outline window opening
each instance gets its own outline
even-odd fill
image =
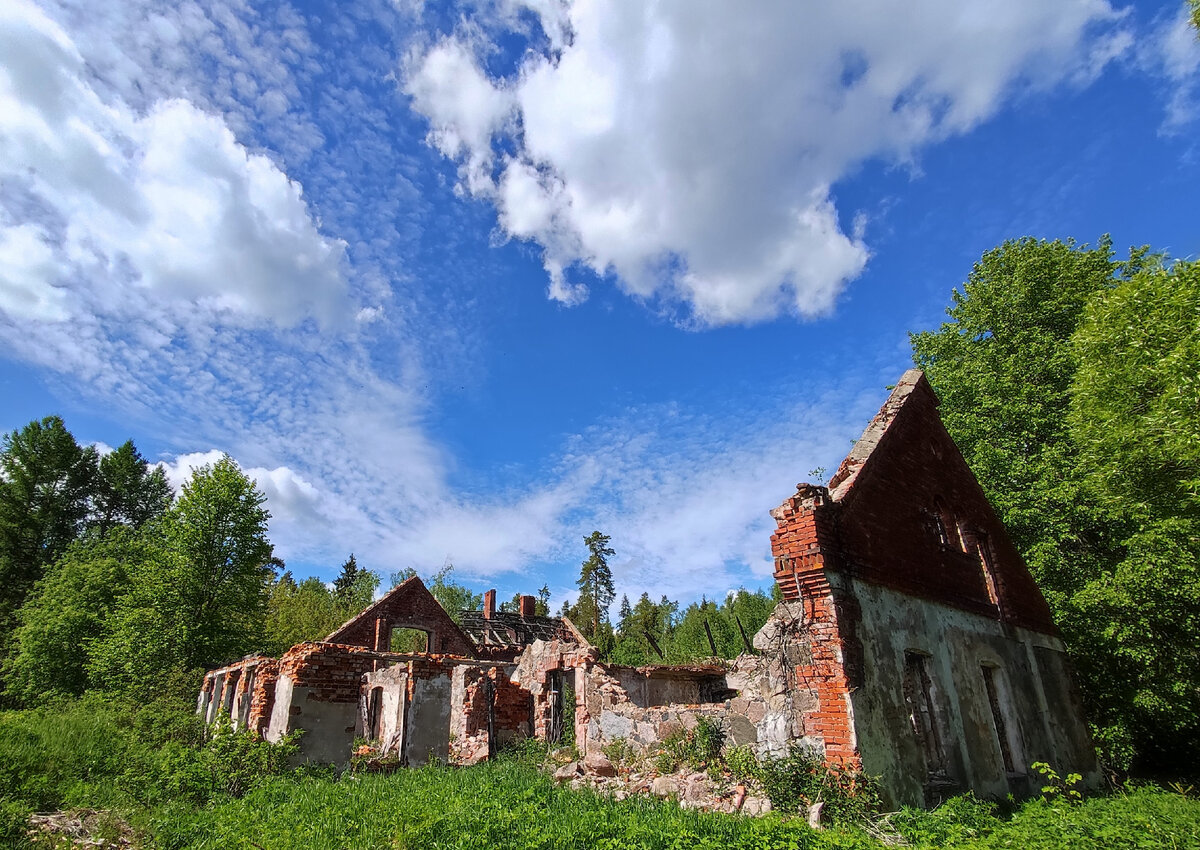
[[[394,628],[391,633],[390,646],[390,651],[401,653],[423,653],[428,651],[429,637],[428,633],[423,630],[412,628]]]
[[[1000,609],[1001,605],[997,584],[989,539],[985,533],[977,532],[976,536],[977,550],[990,601]]]
[[[936,511],[933,512],[933,523],[935,532],[938,538],[938,543],[944,546],[949,545],[949,535],[942,516]]]
[[[495,730],[495,703],[496,697],[495,684],[491,676],[485,676],[483,680],[483,688],[487,709],[486,723],[488,739],[488,757],[493,760],[497,754],[497,744]]]
[[[954,514],[948,508],[940,496],[934,498],[933,513],[935,530],[941,545],[954,548],[960,551],[964,551],[962,538]]]
[[[996,668],[988,665],[981,665],[982,676],[1005,772],[1009,776],[1025,773],[1018,766],[1020,757],[1019,744],[1015,736],[1015,729],[1011,728],[1006,719],[1002,698],[1006,696]]]
[[[563,739],[563,682],[562,671],[554,670],[548,673],[547,680],[548,698],[550,710],[547,727],[547,739],[550,744],[557,744]]]
[[[380,729],[381,721],[383,688],[381,686],[371,689],[368,702],[368,733],[367,737],[371,740],[378,740],[380,736]]]
[[[913,730],[924,757],[929,777],[944,775],[946,768],[944,753],[938,730],[932,681],[927,670],[927,656],[909,651],[905,656],[904,693]]]

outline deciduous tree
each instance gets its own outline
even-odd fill
[[[92,447],[80,447],[59,417],[50,416],[5,435],[0,443],[0,634],[7,636],[11,630],[15,613],[36,581],[41,578],[45,570],[83,532],[96,473],[97,453]]]

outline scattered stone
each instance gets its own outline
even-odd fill
[[[814,829],[822,829],[821,818],[824,802],[820,801],[811,805],[808,809],[808,815],[807,820],[810,827]]]
[[[610,760],[602,752],[588,752],[584,760],[584,765],[587,771],[598,776],[609,777],[616,776],[616,769]]]
[[[581,771],[581,767],[578,761],[573,761],[555,770],[554,776],[555,780],[561,782],[567,781],[577,776]]]
[[[742,813],[748,816],[760,816],[772,810],[770,800],[762,797],[748,796],[745,801],[741,809]]]
[[[674,776],[659,776],[654,779],[651,784],[651,792],[657,796],[666,797],[679,794],[679,786]]]

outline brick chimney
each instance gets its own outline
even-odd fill
[[[484,602],[483,615],[485,619],[492,619],[496,612],[496,589],[489,589],[484,595]]]
[[[519,601],[519,613],[522,618],[530,618],[535,616],[536,608],[535,604],[536,600],[534,596],[522,595]]]

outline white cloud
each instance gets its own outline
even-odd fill
[[[0,227],[0,310],[20,320],[49,321],[61,321],[69,315],[66,288],[54,284],[56,264],[53,251],[47,243],[45,231],[35,225],[29,223],[10,227]]]
[[[118,98],[103,99],[92,86],[84,59],[67,33],[37,8],[19,0],[0,11],[0,178],[36,203],[37,220],[29,220],[30,204],[3,203],[8,221],[0,223],[0,247],[6,254],[23,245],[26,259],[7,274],[0,306],[12,317],[62,320],[68,311],[93,314],[120,313],[122,305],[148,297],[184,311],[199,309],[229,321],[268,320],[288,327],[309,316],[333,323],[343,318],[342,242],[323,237],[308,213],[300,188],[263,155],[247,152],[221,118],[202,112],[185,99],[162,100],[140,115]]]
[[[1092,79],[1130,43],[1107,0],[980,2],[929,0],[901,5],[866,1],[799,7],[786,1],[756,5],[752,14],[731,3],[514,2],[493,16],[477,15],[455,34],[408,56],[405,85],[414,108],[430,120],[430,142],[461,165],[462,189],[494,203],[504,233],[541,246],[552,298],[575,304],[587,295],[581,280],[570,280],[575,264],[614,279],[625,292],[668,309],[684,307],[684,320],[701,325],[756,322],[787,313],[811,318],[831,310],[841,289],[864,269],[870,252],[860,233],[844,230],[832,187],[863,161],[877,156],[906,162],[928,144],[969,130],[993,114],[1015,93]],[[520,30],[519,8],[539,15],[548,44],[528,50],[517,73],[500,81],[485,74],[482,58],[492,49],[481,31]]]
[[[606,474],[596,489],[595,509],[577,521],[577,536],[598,528],[611,536],[617,555],[612,564],[620,588],[689,600],[705,593],[712,599],[743,583],[767,583],[772,572],[769,538],[775,525],[768,512],[793,493],[797,482],[814,478],[808,472],[821,465],[832,469],[846,453],[882,398],[882,391],[863,390],[858,380],[849,380],[835,391],[808,393],[803,403],[770,401],[747,417],[717,418],[667,410],[650,410],[635,422],[623,423],[592,438],[597,443],[586,454]]]
[[[1200,115],[1200,45],[1195,28],[1191,27],[1189,10],[1182,6],[1174,16],[1159,21],[1143,42],[1138,57],[1138,63],[1143,70],[1164,80],[1168,94],[1165,117],[1161,129],[1164,134],[1179,133]]]

